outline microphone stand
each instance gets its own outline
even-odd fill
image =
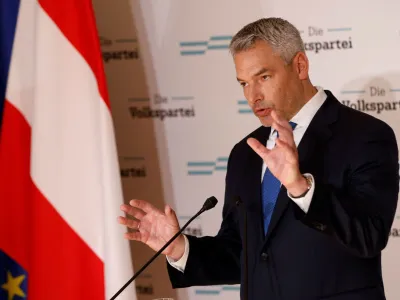
[[[242,199],[238,196],[236,197],[235,198],[236,204],[239,208],[241,205],[241,209],[243,212],[244,216],[244,220],[243,231],[244,229],[243,238],[243,246],[244,266],[244,272],[243,287],[244,299],[242,300],[248,300],[248,285],[249,287],[248,280],[248,250],[247,229],[247,211],[243,204]]]

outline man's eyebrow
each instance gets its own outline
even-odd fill
[[[256,73],[251,76],[253,77],[258,76],[264,73],[270,71],[266,68],[264,67],[262,68],[256,72]],[[237,81],[239,82],[241,81],[245,81],[237,77]]]

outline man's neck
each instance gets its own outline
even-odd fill
[[[303,88],[304,94],[304,99],[300,104],[295,112],[290,116],[289,115],[289,120],[295,116],[302,108],[302,107],[316,95],[318,91],[318,89],[308,82],[308,83],[304,85],[304,90]]]
[[[318,91],[316,87],[315,87],[310,83],[311,84],[307,84],[304,89],[305,100],[304,104],[308,102],[308,101],[312,99]]]

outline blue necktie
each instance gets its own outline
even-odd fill
[[[264,225],[264,231],[265,235],[268,231],[268,228],[278,195],[280,190],[281,184],[279,180],[272,174],[268,168],[267,168],[264,175],[262,183],[261,193],[263,209]],[[296,127],[296,123],[289,122],[293,129]]]

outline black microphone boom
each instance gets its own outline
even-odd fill
[[[114,300],[125,288],[143,272],[153,261],[156,258],[181,234],[192,221],[205,211],[210,209],[214,207],[218,202],[218,200],[213,196],[207,199],[200,210],[188,221],[185,224],[164,246],[138,271],[134,274],[132,278],[109,300]]]
[[[202,208],[203,212],[202,210],[201,213],[214,207],[215,207],[218,201],[214,196],[210,197],[205,201],[205,202]]]
[[[246,206],[245,208],[243,202],[239,196],[235,196],[234,200],[237,207],[241,207],[242,212],[243,210],[244,218],[244,225],[243,232],[244,230],[243,237],[243,247],[244,267],[244,271],[243,288],[244,300],[248,300],[248,248],[247,243],[248,245],[247,238],[247,213]]]

